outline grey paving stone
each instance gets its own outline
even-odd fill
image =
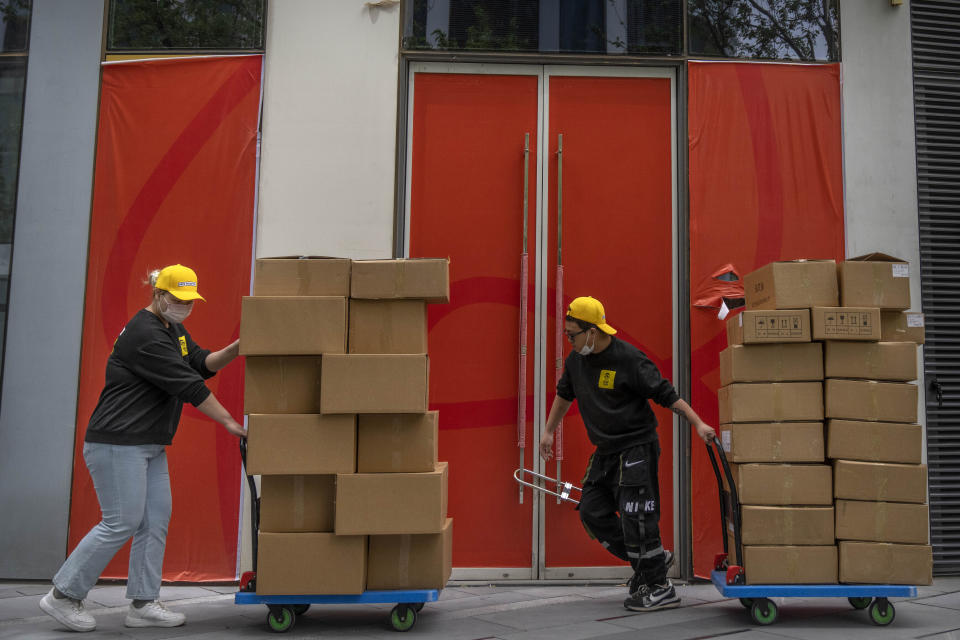
[[[39,608],[40,596],[19,596],[10,598],[3,599],[0,608],[0,621],[8,621],[45,615]]]
[[[913,600],[915,603],[919,604],[942,607],[960,610],[960,592],[952,592],[926,598]]]
[[[573,624],[566,624],[498,636],[506,640],[581,640],[604,637],[613,634],[621,633],[623,629],[603,622],[590,621]]]

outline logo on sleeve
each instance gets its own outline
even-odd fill
[[[598,386],[599,388],[608,389],[614,389],[614,379],[617,372],[610,370],[601,370]]]
[[[182,356],[188,356],[188,349],[186,340],[185,336],[179,336],[179,340],[181,353]]]

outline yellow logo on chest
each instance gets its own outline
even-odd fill
[[[616,372],[611,370],[601,370],[598,385],[599,388],[608,389],[613,389]]]
[[[185,336],[179,336],[179,341],[181,353],[182,357],[188,355],[188,349],[186,340]]]

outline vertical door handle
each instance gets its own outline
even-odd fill
[[[520,469],[525,468],[526,427],[526,416],[527,394],[526,390],[527,374],[527,325],[528,303],[528,265],[529,261],[528,250],[528,199],[529,177],[529,142],[530,134],[526,133],[524,137],[523,160],[522,241],[522,247],[520,259],[520,306],[519,329],[519,364],[518,387],[518,422],[517,427],[520,462]],[[519,487],[519,503],[523,504],[523,485]]]
[[[563,369],[563,335],[565,315],[565,310],[563,306],[563,288],[564,272],[562,256],[562,235],[563,227],[562,223],[563,187],[563,133],[558,133],[557,160],[557,257],[555,299],[556,330],[555,343],[555,382],[559,382]],[[555,436],[555,447],[557,471],[557,482],[562,483],[561,469],[563,457],[563,420],[561,419],[556,429]],[[560,503],[559,497],[556,504]]]

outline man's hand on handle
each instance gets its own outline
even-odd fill
[[[541,438],[539,445],[540,456],[546,461],[548,461],[553,458],[553,454],[554,434],[545,432]]]

